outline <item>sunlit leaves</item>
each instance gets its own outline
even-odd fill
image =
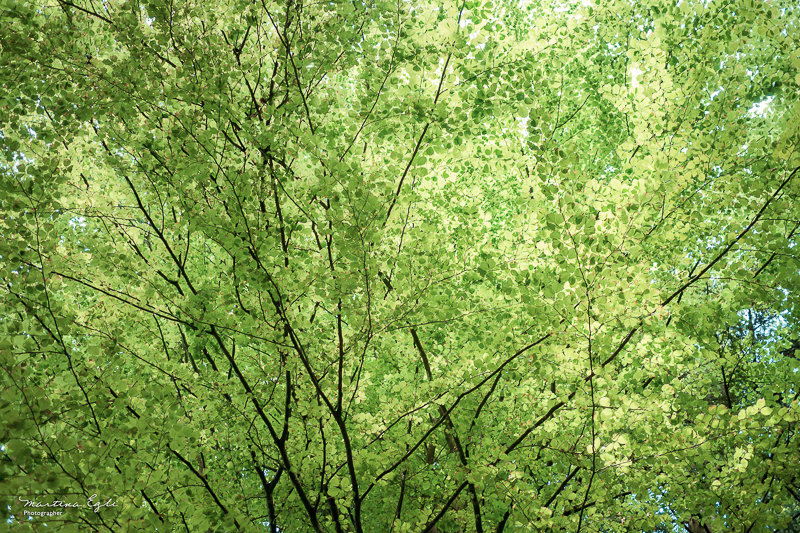
[[[457,531],[568,530],[649,531],[701,519],[716,529],[784,525],[796,486],[796,372],[798,176],[795,7],[778,3],[374,3],[370,4],[124,3],[49,5],[5,3],[2,13],[2,185],[0,239],[3,454],[3,493],[20,528],[18,497],[114,495],[120,507],[47,524],[129,530]]]

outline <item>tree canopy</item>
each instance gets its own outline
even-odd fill
[[[784,0],[383,1],[0,0],[0,416],[0,484],[5,526],[21,531],[517,532],[800,531],[798,340],[800,269],[796,248],[800,226],[800,49],[797,5]]]

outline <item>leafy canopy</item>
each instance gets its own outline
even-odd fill
[[[217,531],[416,532],[797,530],[800,498],[796,334],[800,280],[795,244],[800,223],[800,50],[797,6],[783,0],[482,2],[372,1],[339,2],[66,0],[50,3],[0,0],[0,242],[1,492],[8,526],[23,531]],[[22,500],[85,502],[93,496],[116,503],[97,511],[68,508],[59,516],[27,518]]]

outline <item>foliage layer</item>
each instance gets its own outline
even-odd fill
[[[0,5],[0,136],[2,159],[0,213],[1,490],[10,528],[67,531],[505,532],[516,531],[759,531],[798,527],[798,364],[791,332],[798,319],[797,231],[800,224],[800,81],[797,7],[782,1],[515,2],[359,2],[136,0],[32,2],[1,0]],[[94,512],[68,508],[58,517],[25,518],[21,500],[86,502],[94,493],[117,504]]]

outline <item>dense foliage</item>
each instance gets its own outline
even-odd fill
[[[800,49],[797,6],[785,1],[496,1],[356,0],[343,2],[147,0],[0,1],[0,415],[0,490],[6,527],[27,531],[511,532],[516,531],[798,531],[800,504],[798,375],[800,268],[795,250],[800,226]],[[26,502],[81,504],[51,516],[26,516]]]

